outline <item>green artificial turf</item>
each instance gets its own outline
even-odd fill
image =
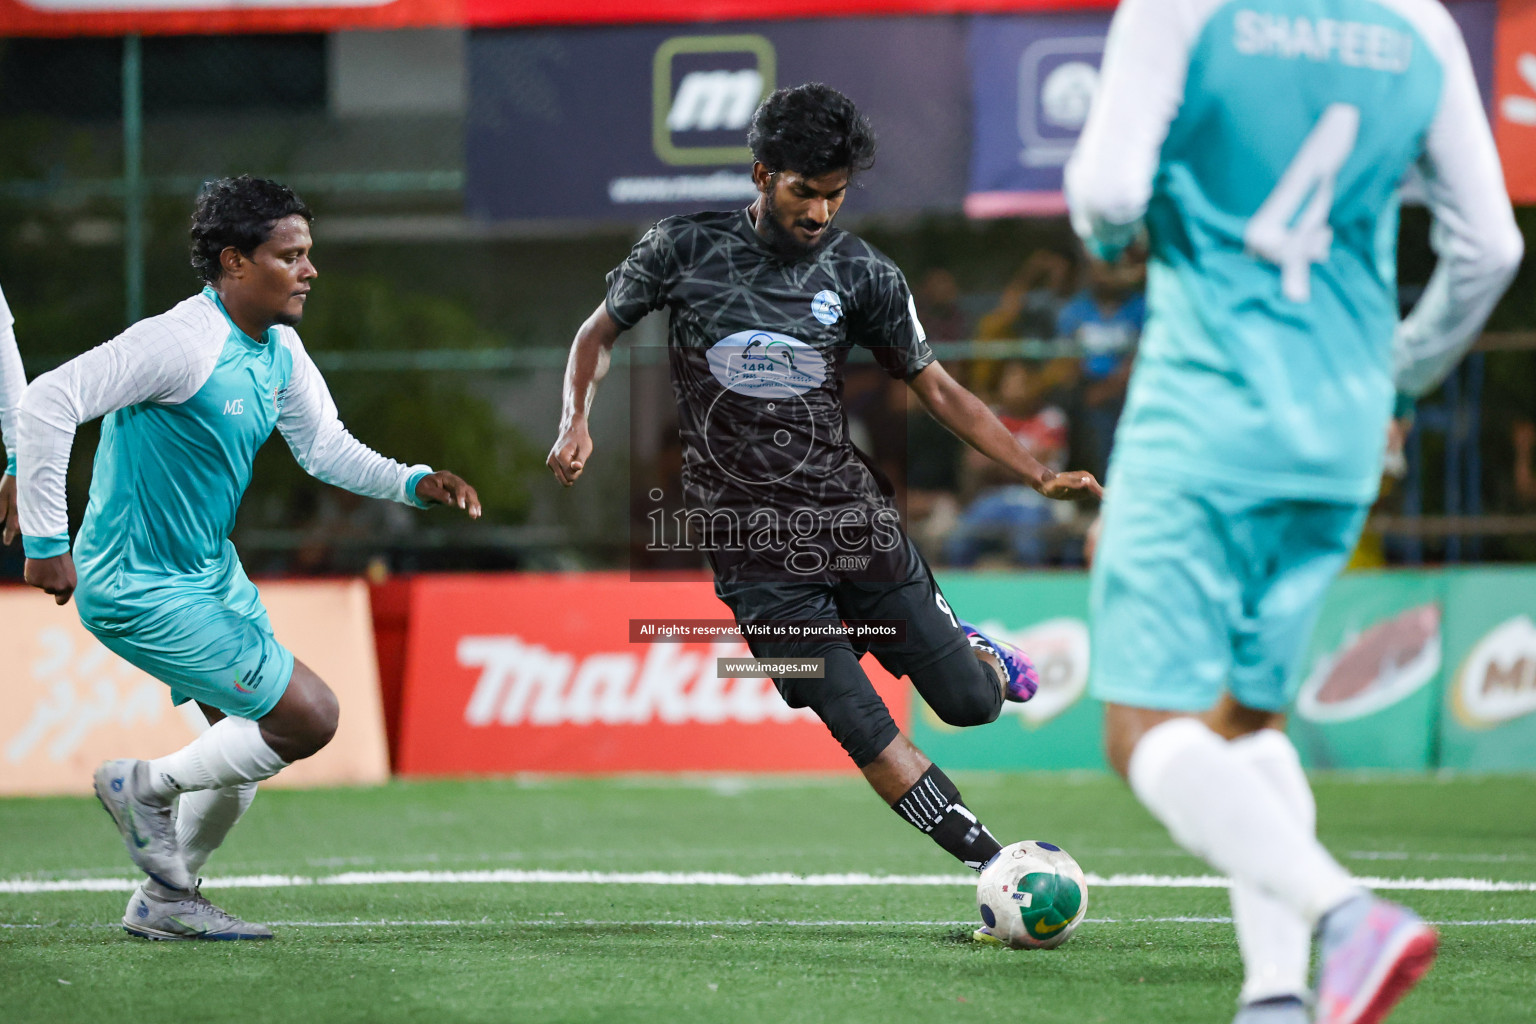
[[[915,1021],[1228,1022],[1241,976],[1231,924],[1145,919],[1227,916],[1223,889],[1093,887],[1083,929],[1057,952],[1011,952],[964,942],[976,910],[969,886],[791,886],[613,885],[602,874],[656,870],[965,876],[962,869],[878,802],[858,778],[538,780],[400,783],[373,790],[265,792],[208,868],[207,895],[241,917],[275,923],[273,943],[145,943],[117,929],[127,891],[0,894],[0,1021],[483,1022],[561,1021],[898,1022]],[[1359,875],[1536,881],[1536,778],[1338,778],[1318,780],[1320,834]],[[1444,923],[1441,962],[1391,1019],[1405,1023],[1471,1018],[1481,1024],[1536,1021],[1536,892],[1400,892],[1396,896],[1430,918]],[[1208,868],[1179,851],[1117,781],[1093,775],[977,775],[958,778],[970,804],[1004,841],[1039,837],[1065,846],[1090,873],[1209,874]],[[133,875],[110,822],[91,799],[0,800],[0,879],[85,879]],[[598,872],[598,880],[576,884],[387,883],[219,888],[218,877],[276,873],[319,879],[350,871],[478,871],[499,868]]]

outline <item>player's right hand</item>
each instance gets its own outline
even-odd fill
[[[579,478],[593,450],[593,443],[584,421],[565,426],[552,448],[546,462],[558,480],[565,486],[569,487]]]
[[[16,476],[6,475],[0,478],[0,541],[8,546],[14,542],[19,534],[18,506],[16,490],[17,485]]]
[[[67,552],[58,556],[41,559],[27,558],[25,562],[24,577],[26,583],[54,596],[56,604],[62,606],[69,601],[77,585],[77,577],[71,554]]]

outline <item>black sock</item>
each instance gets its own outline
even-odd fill
[[[990,833],[965,806],[958,790],[948,777],[935,764],[893,805],[893,809],[913,825],[930,836],[942,848],[972,869],[979,871],[986,861],[1001,850],[1001,846]]]

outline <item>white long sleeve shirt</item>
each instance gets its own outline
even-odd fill
[[[293,329],[275,325],[258,342],[233,325],[211,287],[162,314],[140,322],[110,341],[37,378],[22,399],[19,421],[19,506],[24,543],[29,557],[50,557],[68,550],[65,475],[77,425],[105,415],[88,506],[74,550],[82,591],[122,573],[151,577],[208,575],[235,556],[228,541],[257,450],[276,427],[306,471],[324,481],[364,495],[416,505],[415,483],[432,470],[387,459],[356,440],[341,423],[327,386]]]
[[[0,290],[0,439],[5,446],[7,457],[7,473],[14,475],[16,462],[16,415],[26,383],[24,371],[14,331],[14,319],[3,292]]]

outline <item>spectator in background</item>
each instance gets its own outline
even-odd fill
[[[1057,336],[1057,319],[1073,287],[1074,265],[1072,258],[1048,249],[1038,249],[1030,255],[1002,292],[997,305],[977,323],[977,340],[987,342],[1026,339],[1049,339]],[[979,394],[989,397],[996,388],[1003,364],[996,360],[977,360],[972,367],[970,387]],[[1047,363],[1034,377],[1049,388],[1069,383],[1074,369],[1070,359]]]
[[[914,298],[919,317],[930,343],[969,340],[969,326],[967,317],[960,303],[960,289],[954,274],[945,268],[935,267],[925,273],[914,291]]]
[[[1145,321],[1145,259],[1128,259],[1113,265],[1097,261],[1090,263],[1086,286],[1061,311],[1056,323],[1056,337],[1077,341],[1083,353],[1077,365],[1086,448],[1086,463],[1101,475],[1106,469],[1115,426],[1122,410],[1134,352]]]
[[[1040,565],[1062,554],[1052,536],[1059,521],[1075,514],[1073,506],[1062,502],[1060,513],[1049,507],[1050,503],[1030,487],[1013,482],[967,451],[965,455],[965,472],[976,492],[944,545],[947,563],[959,567],[972,566],[985,555],[998,554],[1017,565]],[[1049,468],[1065,467],[1068,453],[1068,414],[1039,386],[1040,367],[1021,360],[1004,363],[998,385],[997,418]]]

